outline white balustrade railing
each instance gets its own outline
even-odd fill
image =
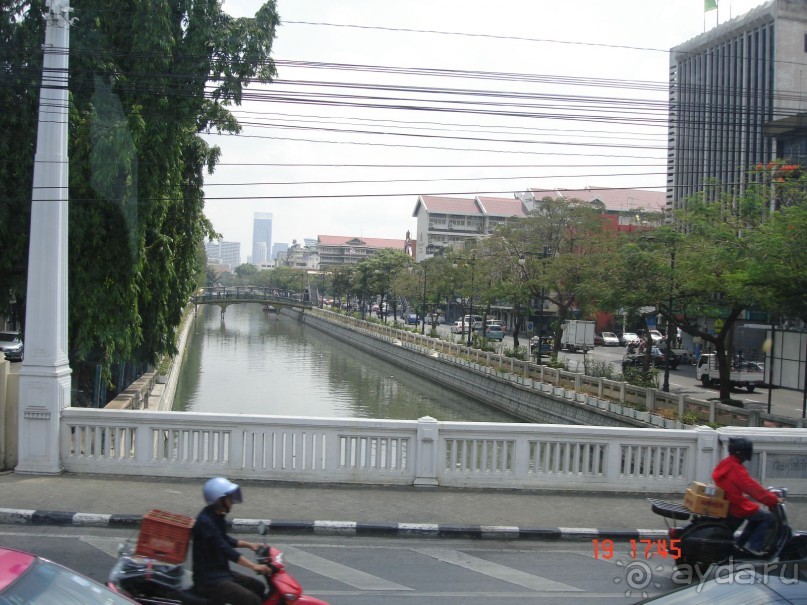
[[[65,408],[61,418],[61,459],[66,471],[78,473],[196,477],[223,474],[244,479],[341,483],[523,489],[558,489],[643,492],[681,492],[691,480],[709,481],[709,473],[726,448],[717,442],[721,432],[706,428],[687,430],[569,426],[565,425],[440,422],[428,417],[410,421],[159,412]],[[798,458],[807,443],[807,432],[802,429],[771,429],[753,436],[761,454],[762,479],[767,469],[786,469],[787,456]],[[797,493],[807,493],[807,481],[795,477],[786,483]],[[765,463],[769,453],[773,465]]]

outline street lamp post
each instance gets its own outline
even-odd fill
[[[422,322],[421,329],[421,335],[425,334],[426,314],[426,295],[427,273],[427,268],[424,261],[423,266],[422,264],[423,274],[422,311],[421,318]]]
[[[472,254],[472,258],[468,261],[471,267],[471,289],[469,299],[469,324],[467,346],[470,347],[472,343],[473,310],[474,277],[475,264],[476,260],[475,254]]]
[[[543,321],[543,315],[545,292],[543,278],[542,279],[539,303],[537,328],[538,342],[536,358],[536,364],[541,366],[542,362],[543,335],[542,337]],[[545,276],[546,264],[544,262],[548,254],[549,249],[547,245],[544,245],[541,253],[542,265],[542,275]],[[521,255],[518,261],[520,266],[525,267],[526,263],[526,257]]]
[[[366,300],[367,278],[367,266],[360,265],[362,276],[361,301],[360,303],[361,307],[361,318],[363,322],[365,319]]]
[[[672,309],[673,301],[674,281],[675,255],[674,248],[671,252],[671,261],[670,265],[671,269],[669,295],[669,300],[667,326],[667,334],[665,350],[665,356],[664,377],[662,387],[662,392],[669,392],[670,388],[669,381],[671,346]]]

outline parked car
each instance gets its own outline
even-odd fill
[[[2,331],[0,334],[0,350],[8,361],[22,361],[24,354],[24,346],[18,332]]]
[[[457,320],[451,327],[451,332],[454,334],[459,334],[466,333],[469,329],[469,325],[466,321],[464,324],[462,320]]]
[[[616,334],[612,332],[602,332],[601,336],[603,343],[602,341],[603,346],[620,346],[620,341]]]
[[[659,596],[654,596],[641,601],[635,605],[700,605],[731,604],[738,603],[760,605],[801,605],[806,602],[807,586],[807,568],[802,561],[788,563],[761,563],[755,566],[750,564],[730,565],[718,569],[704,579],[694,577],[696,571],[691,571],[693,583]]]
[[[136,603],[93,580],[67,568],[43,558],[22,551],[0,547],[0,603],[17,604],[42,604],[123,605],[131,605]]]
[[[414,313],[408,313],[406,316],[405,320],[406,324],[412,325],[412,324],[416,325],[419,324],[420,320],[418,314]]]
[[[623,332],[622,337],[622,345],[638,345],[641,339],[636,333],[630,332]]]
[[[594,345],[597,346],[604,346],[604,341],[602,335],[600,334],[595,333],[594,336]]]
[[[643,367],[645,357],[643,353],[629,354],[623,357],[622,365],[623,373],[627,367]],[[658,347],[653,346],[651,350],[651,364],[659,369],[665,367],[665,352]],[[675,353],[671,352],[669,358],[669,368],[673,370],[677,369],[679,364],[680,359]]]
[[[427,320],[430,324],[435,322],[439,325],[445,323],[445,318],[443,314],[439,312],[434,312],[427,315]]]
[[[553,349],[553,338],[549,336],[545,336],[539,339],[539,336],[533,336],[530,340],[530,349],[532,354],[535,355],[539,345],[539,340],[541,343],[541,355],[550,355]]]
[[[507,332],[505,323],[501,320],[497,320],[493,319],[495,320],[488,320],[487,325],[489,327],[494,326],[499,327],[504,334],[508,333]]]
[[[500,326],[495,325],[491,326],[489,325],[485,332],[485,337],[489,340],[496,340],[501,342],[504,337],[504,333]]]

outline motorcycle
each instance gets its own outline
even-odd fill
[[[724,564],[732,561],[758,563],[800,560],[807,557],[807,533],[793,530],[789,525],[784,501],[787,497],[787,488],[768,488],[784,500],[770,509],[775,520],[765,537],[763,555],[755,555],[736,543],[735,533],[743,523],[743,519],[729,516],[725,518],[694,514],[680,503],[648,498],[653,512],[665,518],[671,545],[676,545],[672,550],[676,553],[675,563],[677,567],[689,566],[705,572],[710,566]],[[690,521],[679,528],[677,521]]]
[[[107,586],[111,589],[132,599],[142,605],[209,605],[209,601],[201,592],[197,592],[192,585],[192,573],[181,564],[167,563],[135,554],[129,543],[119,547],[119,558],[109,575]],[[257,563],[267,565],[271,571],[265,576],[269,590],[262,605],[285,605],[290,603],[305,605],[329,605],[325,601],[303,594],[303,590],[299,583],[286,571],[282,553],[264,542],[256,553]],[[259,533],[264,536],[268,533],[265,524],[261,523],[259,527]]]

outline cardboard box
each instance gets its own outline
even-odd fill
[[[712,484],[708,484],[696,481],[692,481],[689,487],[695,494],[700,495],[708,496],[720,499],[725,499],[725,494],[724,490]]]
[[[684,506],[692,512],[696,514],[722,518],[728,516],[729,501],[722,498],[713,497],[696,493],[692,488],[688,488],[684,498]]]

